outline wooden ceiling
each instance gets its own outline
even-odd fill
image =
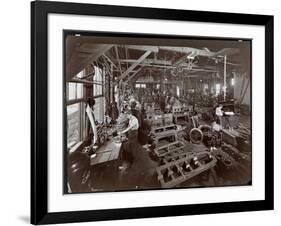
[[[65,49],[66,76],[69,81],[82,70],[89,65],[102,65],[119,81],[123,80],[129,81],[143,75],[149,71],[155,74],[167,73],[176,76],[191,76],[189,77],[199,76],[216,75],[222,70],[223,66],[224,56],[227,56],[227,67],[231,70],[240,70],[250,74],[251,41],[231,40],[189,39],[163,39],[119,37],[114,37],[77,36],[73,35],[66,38]]]

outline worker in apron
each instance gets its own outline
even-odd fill
[[[139,124],[138,119],[130,112],[132,111],[126,111],[126,114],[129,121],[128,126],[126,129],[120,132],[120,136],[122,134],[126,134],[127,132],[128,142],[128,148],[127,152],[129,152],[128,154],[131,156],[130,161],[131,166],[138,157],[138,150],[136,147],[136,146],[138,143],[138,134]]]

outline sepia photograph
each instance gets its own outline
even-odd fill
[[[252,76],[252,40],[220,37],[205,37],[116,33],[87,31],[64,30],[64,80],[63,84],[64,96],[63,104],[64,120],[64,194],[100,192],[135,191],[140,190],[194,188],[232,186],[252,186],[252,92],[251,88]]]

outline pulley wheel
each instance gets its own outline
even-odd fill
[[[192,142],[193,143],[198,144],[202,142],[203,140],[203,134],[201,130],[197,128],[193,128],[192,130],[191,128],[189,135],[190,135],[190,139]]]

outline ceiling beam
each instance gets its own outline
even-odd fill
[[[191,68],[191,69],[186,67],[182,67],[183,70],[194,71],[199,71],[214,72],[218,72],[218,70],[212,69],[196,68]],[[163,68],[173,69],[177,68],[176,66],[172,66],[158,65],[153,65],[140,63],[139,65],[142,66],[148,67]]]
[[[85,66],[96,60],[102,55],[107,52],[107,51],[113,47],[113,45],[105,45],[101,46],[97,52],[93,54],[89,57],[88,58],[86,61],[87,63],[86,62]]]
[[[87,80],[85,79],[75,78],[70,81],[71,82],[76,83],[80,83],[91,84],[102,85],[102,82],[96,82]]]
[[[120,67],[118,67],[121,75],[123,73],[122,70],[121,65],[119,59],[118,49],[117,46],[114,46],[115,52],[117,59],[118,65]]]
[[[220,56],[223,57],[226,55],[232,55],[236,54],[240,52],[240,50],[236,48],[224,48],[218,51],[219,52],[213,53],[214,54],[210,57],[216,57]]]
[[[138,69],[132,74],[130,76],[127,80],[127,82],[128,82],[140,72],[143,68],[142,66]]]
[[[154,59],[146,59],[142,62],[148,64],[157,64],[168,65],[172,65],[172,62],[171,61]],[[119,62],[124,63],[133,63],[137,61],[137,59],[119,59]],[[113,59],[113,61],[118,61],[117,59]]]
[[[210,57],[215,53],[213,52],[212,52],[204,50],[194,48],[190,47],[180,47],[164,46],[160,46],[159,49],[161,50],[172,51],[176,52],[190,54],[188,53],[193,53],[193,56],[197,56],[197,55],[201,56]]]
[[[133,64],[122,74],[121,75],[118,79],[118,80],[122,80],[132,71],[148,56],[150,55],[151,51],[147,51]]]
[[[187,55],[185,55],[181,57],[175,62],[174,62],[173,66],[174,64],[175,66],[180,64],[186,61],[187,59]]]
[[[106,58],[116,69],[117,67],[109,57],[105,54],[101,55]]]
[[[102,44],[101,44],[90,50],[92,53],[85,56],[83,53],[82,55],[77,52],[72,55],[71,58],[67,64],[66,68],[67,78],[69,81],[88,65],[99,58],[102,55],[108,51],[114,45]]]
[[[147,51],[156,52],[156,54],[159,50],[160,49],[156,46],[152,46],[138,45],[126,45],[126,48],[131,49],[138,50]],[[122,47],[124,46],[120,46],[118,47]]]

